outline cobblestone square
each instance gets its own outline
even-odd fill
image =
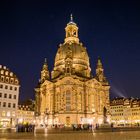
[[[140,140],[140,131],[129,131],[125,132],[104,132],[99,133],[87,132],[74,132],[60,133],[56,133],[48,134],[47,132],[45,133],[1,133],[0,136],[0,140],[18,140],[16,139],[23,140]]]

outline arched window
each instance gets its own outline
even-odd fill
[[[15,80],[15,84],[18,84],[18,80],[16,78]]]
[[[70,73],[70,68],[67,68],[67,73]]]
[[[10,80],[11,85],[14,81],[14,79],[12,77]]]
[[[4,82],[4,78],[5,77],[1,76],[1,81]]]
[[[9,83],[7,82],[9,82],[9,78],[7,77],[6,76],[5,82]]]
[[[70,111],[71,109],[71,95],[69,89],[66,93],[66,111]]]
[[[4,72],[5,71],[1,70],[1,74],[4,74]]]

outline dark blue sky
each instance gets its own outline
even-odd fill
[[[0,2],[0,64],[5,65],[15,73],[16,73],[20,81],[21,86],[20,93],[20,101],[29,98],[34,98],[34,88],[36,85],[40,76],[40,71],[45,57],[47,58],[50,71],[52,69],[56,52],[59,44],[63,42],[65,35],[64,29],[69,20],[70,14],[73,13],[74,20],[77,24],[79,28],[79,37],[81,41],[86,47],[90,58],[90,62],[93,75],[95,72],[95,68],[98,55],[101,57],[105,71],[105,74],[111,86],[111,96],[140,97],[140,8],[140,4],[136,1],[128,0],[123,2],[118,0],[110,2],[108,1],[93,0],[89,1],[87,0],[83,2],[81,1],[61,1],[57,2],[53,1],[18,1],[4,0]]]

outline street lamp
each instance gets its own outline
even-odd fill
[[[46,108],[44,113],[45,117],[44,116],[45,120],[44,122],[45,124],[46,127],[46,117],[47,119],[47,127],[48,125],[48,117],[49,113],[48,112],[48,108]]]

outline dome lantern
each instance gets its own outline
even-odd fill
[[[76,24],[73,20],[73,17],[71,13],[70,20],[70,21],[67,25],[65,29],[66,35],[65,41],[63,42],[67,43],[71,43],[69,42],[74,43],[79,43],[78,32],[78,28]]]

